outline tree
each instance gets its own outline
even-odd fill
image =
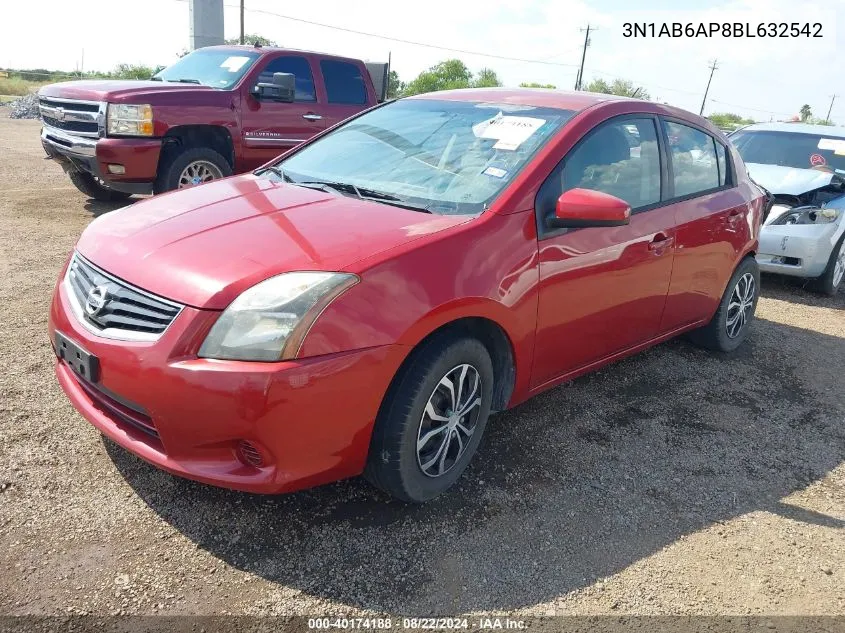
[[[807,121],[809,124],[819,125],[832,126],[836,124],[832,121],[827,119],[823,119],[819,117],[815,117],[811,116]]]
[[[391,70],[389,74],[388,81],[387,98],[390,99],[396,98],[404,93],[406,86],[405,82],[400,81],[397,71]]]
[[[637,98],[647,100],[651,99],[649,94],[643,87],[635,87],[632,81],[617,78],[610,83],[603,79],[595,79],[586,86],[587,92],[592,92]]]
[[[107,74],[111,77],[121,79],[149,79],[157,72],[157,68],[141,65],[122,63],[117,65],[113,71]]]
[[[520,87],[527,88],[537,88],[556,89],[556,86],[552,84],[544,84],[533,82],[524,82],[519,84]]]
[[[502,86],[502,83],[493,69],[483,68],[479,72],[477,78],[471,82],[471,87],[497,87]]]
[[[244,34],[244,45],[254,45],[256,42],[262,46],[271,47],[276,47],[281,46],[275,41],[257,34]],[[232,38],[225,39],[225,44],[232,45],[236,45],[240,43],[239,37]]]
[[[754,119],[744,118],[737,114],[733,113],[713,113],[707,117],[715,126],[721,129],[735,129],[742,126],[751,124],[755,122]]]
[[[472,78],[472,74],[461,60],[451,59],[439,63],[424,71],[406,86],[404,94],[413,95],[436,91],[469,87]]]
[[[804,104],[800,109],[799,113],[800,115],[800,119],[802,122],[806,122],[812,117],[812,112],[811,108],[808,104]]]

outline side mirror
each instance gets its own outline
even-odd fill
[[[622,226],[629,224],[631,209],[627,202],[609,194],[589,189],[574,188],[565,192],[558,198],[554,215],[547,219],[547,223],[550,228],[570,228]]]
[[[295,76],[290,73],[274,73],[272,83],[262,82],[257,84],[252,92],[259,99],[291,103],[295,101]]]

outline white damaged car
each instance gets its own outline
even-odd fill
[[[762,271],[812,279],[816,289],[831,295],[836,294],[845,274],[845,133],[844,128],[793,123],[752,124],[730,135],[730,141],[737,147],[753,180],[774,195],[774,202],[761,230],[759,252],[756,258]]]

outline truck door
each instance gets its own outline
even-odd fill
[[[319,73],[322,77],[325,94],[325,103],[323,111],[327,128],[363,110],[376,103],[376,96],[366,69],[360,62],[345,61],[336,59],[321,59],[319,63]]]
[[[282,54],[265,61],[247,83],[242,102],[241,129],[244,152],[242,162],[244,170],[254,169],[325,129],[326,122],[320,111],[315,88],[314,74],[310,61],[304,56],[292,54]],[[258,98],[253,92],[255,85],[261,82],[271,82],[275,72],[289,73],[295,75],[295,102],[285,103]]]

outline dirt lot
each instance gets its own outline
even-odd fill
[[[841,386],[845,364],[845,292],[830,300],[807,292],[794,283],[765,278],[752,338],[736,358],[717,358],[677,340],[556,389],[492,420],[479,456],[454,494],[420,508],[390,502],[361,481],[350,481],[299,494],[270,498],[223,491],[167,476],[106,441],[70,407],[56,383],[45,329],[49,298],[58,271],[80,232],[105,206],[87,201],[41,153],[37,121],[0,120],[0,454],[0,614],[151,613],[341,614],[368,610],[407,614],[450,614],[491,611],[530,614],[845,614],[845,397]]]

